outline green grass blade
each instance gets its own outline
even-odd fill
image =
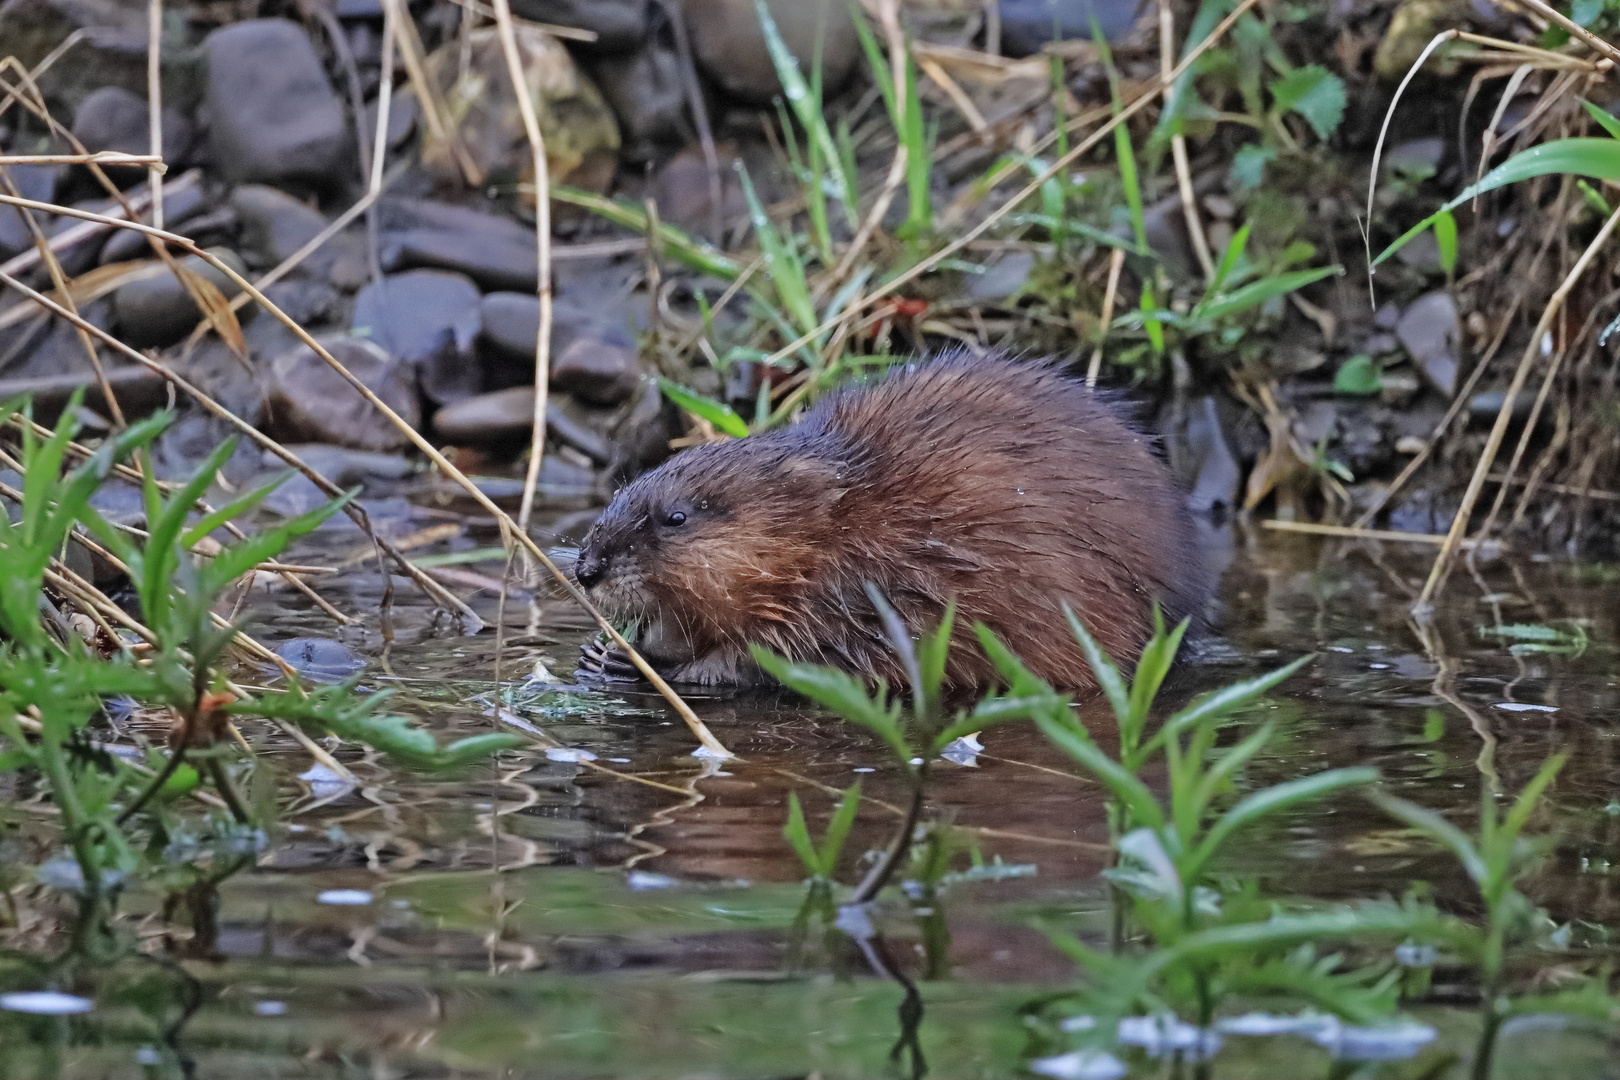
[[[746,437],[749,433],[749,426],[729,405],[689,390],[673,380],[660,375],[658,384],[663,394],[679,407],[709,422],[720,432],[738,438]]]
[[[1126,808],[1137,825],[1160,829],[1165,825],[1163,810],[1147,786],[1101,750],[1079,724],[1071,718],[1066,722],[1053,716],[1036,716],[1037,725],[1048,740],[1094,774]]]
[[[861,784],[858,779],[850,788],[846,789],[829,823],[819,850],[819,857],[823,875],[830,879],[834,874],[844,845],[856,819],[861,799]]]
[[[1198,881],[1210,861],[1218,854],[1221,847],[1233,834],[1270,816],[1304,803],[1317,801],[1336,792],[1377,782],[1379,773],[1374,767],[1353,767],[1333,770],[1266,788],[1245,797],[1214,822],[1205,834],[1185,871],[1188,881]]]
[[[1620,140],[1620,119],[1612,114],[1588,101],[1582,100],[1582,106],[1591,118],[1596,122],[1613,138]]]
[[[859,214],[853,179],[845,174],[835,141],[824,117],[820,97],[804,80],[796,58],[783,40],[773,18],[763,0],[755,0],[755,9],[766,41],[767,49],[788,103],[821,157],[821,162],[840,194],[839,198],[851,227],[857,227]]]
[[[1477,196],[1504,186],[1541,175],[1566,173],[1597,180],[1620,180],[1620,138],[1583,138],[1558,140],[1541,144],[1514,155],[1444,205],[1440,210],[1419,222],[1381,252],[1373,261],[1374,266],[1379,265],[1410,241],[1432,226],[1440,214],[1448,213]]]
[[[812,840],[804,813],[796,793],[790,791],[788,797],[788,817],[783,829],[783,834],[798,857],[812,877],[821,878],[826,876],[820,857]]]
[[[780,234],[767,215],[746,169],[739,163],[737,171],[741,180],[752,223],[760,244],[764,271],[775,287],[783,306],[790,314],[802,333],[811,333],[820,325],[803,264],[791,239]]]
[[[1451,850],[1478,887],[1485,889],[1490,881],[1489,869],[1470,838],[1457,827],[1434,811],[1403,799],[1375,790],[1368,793],[1368,797],[1385,812],[1424,833]]]
[[[690,268],[729,282],[737,279],[745,267],[708,244],[694,239],[681,230],[661,221],[656,232],[662,252]],[[615,224],[643,235],[648,233],[649,222],[645,209],[564,185],[554,185],[551,190],[552,199],[585,209]]]
[[[1342,266],[1336,265],[1308,270],[1288,272],[1267,277],[1244,286],[1231,293],[1204,300],[1195,309],[1198,315],[1211,320],[1215,320],[1237,314],[1264,303],[1272,298],[1285,295],[1320,280],[1343,272]]]
[[[1115,662],[1094,639],[1074,610],[1065,602],[1063,606],[1064,613],[1072,632],[1080,644],[1087,661],[1116,716],[1116,720],[1122,729],[1130,723],[1130,692]]]
[[[1188,728],[1235,710],[1279,684],[1312,660],[1316,654],[1309,654],[1262,676],[1232,684],[1203,697],[1168,718],[1146,745],[1143,751],[1150,752],[1166,739]]]

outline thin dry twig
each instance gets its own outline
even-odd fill
[[[1215,274],[1215,267],[1198,211],[1192,180],[1185,136],[1178,132],[1171,137],[1172,159],[1185,221],[1187,226],[1190,240],[1206,281],[1212,281]],[[1174,67],[1174,16],[1169,0],[1159,0],[1159,23],[1161,72],[1166,78]]]
[[[152,224],[160,229],[165,226],[163,175],[166,170],[163,160],[161,53],[163,10],[163,0],[149,0],[147,12],[147,72],[149,140],[148,153],[153,160],[149,173],[149,187],[152,203]]]
[[[540,313],[535,352],[534,397],[531,430],[531,444],[517,524],[520,533],[528,530],[544,452],[553,313],[552,309],[550,184],[545,145],[519,53],[509,0],[493,0],[499,36],[520,114],[533,159],[535,197],[537,258],[537,291]]]
[[[1116,247],[1112,250],[1109,270],[1100,320],[1100,329],[1105,338],[1108,329],[1112,322],[1114,310],[1117,300],[1118,288],[1125,259],[1125,249]],[[1103,344],[1100,339],[1089,361],[1086,379],[1087,387],[1095,387],[1099,376],[1103,357]]]

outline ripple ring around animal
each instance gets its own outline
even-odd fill
[[[1091,690],[1095,679],[1062,614],[1067,602],[1112,656],[1133,658],[1148,639],[1156,600],[1171,619],[1193,612],[1205,587],[1189,511],[1146,437],[1124,422],[1108,401],[1051,361],[955,354],[898,368],[878,382],[832,394],[786,429],[686,450],[620,490],[584,540],[575,568],[576,580],[611,619],[636,626],[633,644],[671,681],[713,686],[767,682],[747,651],[754,642],[799,661],[829,664],[897,687],[906,681],[866,586],[876,585],[914,634],[937,624],[952,599],[958,608],[945,682],[957,691],[998,681],[971,628],[982,621],[1036,674],[1062,689]],[[582,674],[634,675],[626,657],[599,644],[586,647]]]

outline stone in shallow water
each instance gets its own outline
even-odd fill
[[[607,335],[594,333],[576,339],[554,357],[550,373],[552,387],[593,405],[610,406],[621,404],[632,396],[639,380],[639,355],[633,345],[613,340]]]
[[[340,681],[365,667],[365,661],[340,642],[329,639],[304,637],[292,639],[277,646],[275,652],[303,677],[322,682]]]
[[[472,280],[462,274],[426,269],[386,275],[365,287],[356,295],[352,331],[378,344],[394,358],[416,370],[423,389],[431,399],[442,404],[474,395],[480,388],[480,373],[469,355],[478,326],[479,290]]]
[[[265,427],[283,441],[321,442],[365,450],[397,450],[407,445],[407,437],[308,346],[301,345],[271,362]],[[347,335],[326,335],[316,340],[413,428],[421,422],[416,396],[405,369],[374,343]]]
[[[303,28],[286,19],[254,19],[212,31],[202,44],[206,58],[206,103],[214,161],[232,181],[330,188],[349,165],[352,144],[343,108]]]

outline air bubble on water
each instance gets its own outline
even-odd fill
[[[54,991],[15,992],[0,994],[0,1008],[8,1011],[38,1015],[69,1015],[86,1013],[93,1009],[94,1003],[89,999]]]
[[[1058,1080],[1118,1080],[1128,1074],[1128,1067],[1117,1058],[1105,1051],[1094,1049],[1086,1049],[1035,1060],[1030,1063],[1029,1070],[1035,1074]]]

